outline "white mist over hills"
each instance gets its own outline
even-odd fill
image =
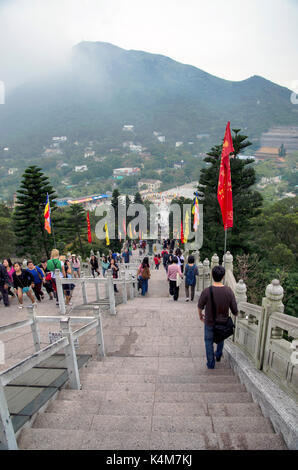
[[[127,50],[140,50],[170,57],[178,61],[207,71],[213,75],[233,81],[242,80],[254,75],[259,75],[290,89],[293,82],[298,79],[297,51],[298,35],[297,27],[298,9],[298,2],[294,0],[252,0],[248,2],[243,0],[213,0],[208,3],[202,0],[170,0],[143,2],[136,0],[63,0],[0,0],[0,80],[4,81],[9,88],[58,68],[66,61],[72,46],[83,41],[97,41],[113,43]]]

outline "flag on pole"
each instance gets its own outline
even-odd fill
[[[189,215],[188,211],[186,211],[185,218],[185,227],[184,242],[187,243],[189,234]]]
[[[194,215],[194,219],[193,226],[195,232],[196,232],[199,224],[199,207],[198,194],[196,191],[196,196],[193,203],[192,214]]]
[[[126,238],[126,233],[127,235],[126,229],[125,216],[123,219],[123,224],[124,238]]]
[[[180,239],[181,237],[181,243],[184,244],[184,240],[183,227],[183,222],[181,219],[181,234]]]
[[[44,212],[44,217],[45,221],[44,226],[45,230],[50,234],[51,234],[51,213],[49,196],[47,193],[47,199]]]
[[[131,222],[129,225],[129,236],[132,240],[133,239],[133,235],[132,231]]]
[[[225,230],[228,228],[233,227],[233,212],[232,189],[231,179],[230,162],[229,155],[234,152],[233,142],[230,129],[230,120],[227,125],[224,139],[221,159],[219,176],[217,196],[219,204],[221,208],[222,215],[224,228]]]
[[[90,222],[89,211],[87,211],[87,220],[88,236],[88,243],[92,243],[92,239],[91,228]]]
[[[108,231],[108,227],[106,222],[105,225],[106,226],[104,226],[106,234],[106,245],[109,246],[110,244],[109,236]]]

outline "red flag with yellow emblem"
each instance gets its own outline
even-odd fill
[[[230,120],[227,125],[224,139],[220,167],[218,187],[217,196],[219,204],[221,208],[222,215],[224,228],[225,230],[228,228],[233,227],[233,212],[232,189],[231,179],[230,162],[229,155],[234,152],[233,142],[231,134],[230,125]]]
[[[90,222],[89,211],[87,213],[87,221],[88,237],[88,243],[92,243],[92,239],[91,228]]]

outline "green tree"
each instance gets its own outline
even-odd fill
[[[261,214],[253,220],[252,228],[253,238],[252,244],[253,250],[269,261],[271,265],[275,266],[279,268],[288,270],[297,266],[298,260],[297,250],[298,228],[298,197],[293,198],[286,198],[273,204],[264,208]]]
[[[27,168],[23,174],[20,188],[17,192],[17,196],[16,207],[13,215],[14,227],[14,231],[16,238],[16,245],[17,255],[23,256],[24,255],[32,257],[35,261],[39,260],[42,255],[49,257],[50,251],[54,244],[53,235],[47,233],[44,228],[44,212],[47,196],[49,193],[51,211],[55,211],[55,205],[53,202],[55,192],[50,183],[48,177],[45,176],[39,167],[34,165]]]
[[[252,189],[256,181],[255,171],[252,165],[253,159],[247,159],[243,160],[238,157],[239,153],[252,144],[247,140],[247,136],[240,134],[240,129],[233,129],[233,143],[235,151],[234,157],[230,158],[233,199],[234,227],[228,231],[228,249],[235,255],[249,251],[249,237],[250,233],[251,219],[260,213],[260,208],[262,204],[262,197],[259,192]],[[213,146],[204,161],[209,165],[201,171],[198,190],[202,194],[201,201],[204,207],[204,235],[203,246],[204,256],[211,257],[213,253],[223,254],[224,240],[224,233],[221,210],[217,198],[217,192],[222,145]]]
[[[5,257],[12,257],[15,253],[15,237],[13,229],[13,224],[11,215],[11,211],[8,207],[3,204],[0,204],[0,232],[1,236],[0,253],[0,262]]]
[[[115,189],[112,194],[112,199],[111,204],[114,210],[115,216],[115,238],[113,239],[110,238],[110,243],[109,248],[113,251],[120,252],[121,250],[122,244],[120,241],[119,236],[119,232],[120,228],[118,226],[118,203],[120,195],[119,189]],[[121,230],[123,233],[123,229],[121,226]]]
[[[85,254],[84,243],[87,239],[87,225],[86,212],[80,204],[75,204],[66,209],[65,216],[65,236],[64,240],[65,240],[67,249],[71,251],[75,251],[76,254],[80,253],[83,257]]]

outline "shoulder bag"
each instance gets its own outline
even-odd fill
[[[214,336],[213,341],[217,344],[223,341],[232,335],[233,335],[235,326],[233,322],[231,317],[229,315],[227,322],[222,324],[220,323],[216,323],[216,306],[214,301],[212,285],[209,288],[211,300],[213,317],[214,321],[213,332],[214,330]]]

